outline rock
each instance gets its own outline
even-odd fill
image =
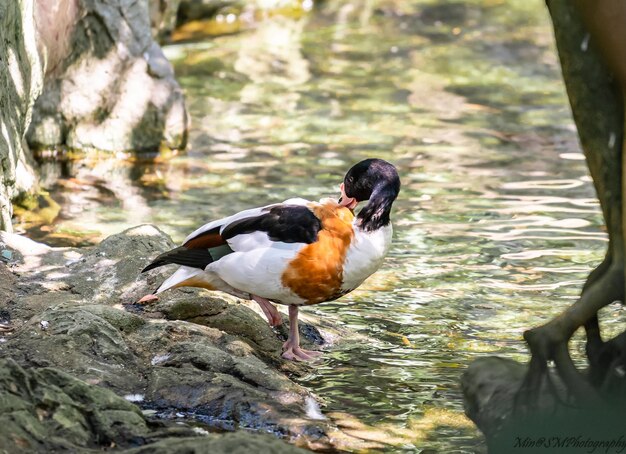
[[[0,150],[0,230],[11,231],[12,200],[21,193],[36,191],[38,179],[27,143],[36,148],[50,148],[62,145],[77,149],[96,149],[110,151],[158,150],[162,147],[185,149],[189,122],[182,92],[174,77],[172,68],[153,38],[161,26],[166,34],[173,26],[178,5],[178,0],[125,1],[65,0],[54,2],[35,2],[31,0],[0,3]]]
[[[0,137],[0,230],[11,231],[11,221],[12,211],[11,200],[21,192],[33,190],[36,186],[37,182],[31,157],[24,141],[24,136],[30,122],[33,103],[42,90],[44,71],[43,65],[37,50],[36,34],[32,0],[1,2],[0,7],[0,128],[1,132]]]
[[[248,450],[254,449],[260,452],[294,453],[304,452],[272,437],[240,433],[219,435],[187,427],[170,428],[147,421],[138,407],[104,388],[87,384],[55,368],[21,368],[13,359],[0,360],[0,449],[4,452],[83,452],[87,449],[136,448],[125,452],[141,453],[214,452],[255,452]]]
[[[240,338],[216,329],[179,321],[163,324],[147,324],[127,339],[144,362],[150,364],[144,398],[154,407],[162,411],[174,409],[185,414],[193,414],[212,426],[229,430],[240,428],[253,429],[286,437],[298,437],[307,432],[309,441],[329,445],[327,422],[310,420],[306,415],[307,399],[312,398],[308,392],[279,372],[273,364],[265,362],[258,357],[267,358],[269,354],[251,346]],[[271,353],[278,359],[277,351]]]
[[[71,304],[65,307],[59,305],[47,309],[16,330],[2,349],[3,354],[10,354],[12,358],[23,364],[27,364],[38,367],[58,367],[89,383],[100,384],[123,393],[131,393],[141,388],[142,384],[140,372],[141,366],[122,335],[124,327],[130,331],[134,324],[144,323],[143,319],[113,308],[98,306],[80,306]],[[108,312],[109,318],[117,319],[117,326],[109,323],[103,315]],[[117,316],[110,313],[119,312]]]
[[[282,342],[264,319],[244,305],[238,304],[236,299],[225,297],[218,298],[207,296],[208,292],[203,292],[195,298],[190,295],[183,298],[175,296],[167,304],[159,305],[158,309],[169,319],[183,320],[219,329],[244,339],[259,351],[270,352],[274,356],[280,356]],[[259,324],[260,319],[265,324]]]
[[[43,291],[63,289],[71,290],[74,299],[80,298],[89,299],[90,303],[130,304],[135,302],[144,295],[153,291],[169,274],[168,269],[160,268],[146,277],[139,272],[159,253],[174,246],[172,240],[155,226],[141,225],[104,239],[96,248],[63,248],[53,249],[18,235],[0,234],[0,243],[14,254],[17,269],[24,273],[29,286],[28,297]]]
[[[55,450],[75,450],[79,447],[110,447],[112,442],[119,446],[137,445],[150,431],[139,409],[107,389],[89,385],[54,368],[32,369],[25,370],[12,360],[0,360],[0,399],[3,403],[0,407],[0,448],[6,452],[49,452]]]
[[[492,356],[475,360],[463,375],[461,381],[461,385],[464,398],[466,415],[473,420],[485,435],[489,436],[496,433],[511,414],[515,395],[519,388],[526,372],[526,367],[515,361],[498,357]]]
[[[192,438],[170,439],[157,442],[144,447],[127,450],[128,454],[197,454],[209,453],[214,454],[245,454],[254,453],[293,454],[308,452],[267,436],[240,432],[214,435],[209,438]]]
[[[155,413],[155,423],[170,418],[225,430],[248,429],[294,440],[306,446],[328,449],[333,446],[333,430],[328,421],[319,418],[319,411],[309,419],[310,408],[315,399],[306,389],[296,384],[282,373],[304,374],[309,366],[281,360],[280,353],[284,333],[272,330],[263,317],[235,298],[196,289],[182,289],[164,293],[158,303],[150,306],[136,305],[135,301],[158,285],[172,270],[166,266],[142,275],[139,271],[157,255],[173,246],[169,237],[153,226],[143,225],[112,236],[91,249],[49,248],[16,235],[0,234],[0,243],[15,253],[16,260],[11,264],[12,273],[0,264],[0,277],[6,274],[16,289],[5,314],[15,328],[0,343],[0,358],[13,358],[21,367],[58,368],[79,380],[110,390]],[[0,302],[10,290],[0,283]]]
[[[14,289],[16,281],[15,275],[9,270],[5,264],[0,262],[0,308],[6,308],[6,307],[14,297]]]
[[[227,308],[228,304],[226,300],[222,298],[207,296],[205,292],[204,297],[199,297],[195,298],[187,296],[183,298],[176,298],[168,304],[160,308],[166,315],[169,319],[178,320],[191,320],[200,317],[209,317],[217,315],[221,313]]]
[[[496,357],[485,357],[474,361],[463,375],[461,382],[467,416],[473,420],[486,437],[489,451],[494,453],[511,452],[516,448],[531,453],[551,452],[562,453],[570,453],[576,448],[593,448],[583,444],[589,440],[603,440],[607,443],[621,439],[624,429],[623,415],[624,395],[620,385],[620,393],[607,393],[608,399],[601,407],[572,403],[563,383],[554,371],[549,370],[549,380],[544,379],[541,388],[536,391],[537,408],[526,407],[522,412],[515,412],[515,398],[527,371],[527,366],[508,359]],[[527,402],[520,401],[521,406]]]
[[[103,2],[91,0],[66,0],[56,8],[42,2],[36,10],[42,47],[48,58],[49,66],[43,91],[33,110],[33,120],[26,136],[30,145],[37,148],[47,148],[62,145],[77,149],[95,149],[109,151],[158,151],[161,146],[178,149],[186,146],[188,119],[182,92],[174,77],[171,66],[152,37],[148,1],[131,2],[119,0]],[[167,11],[158,6],[156,9],[166,15]]]
[[[134,303],[144,295],[150,293],[156,289],[169,273],[167,269],[162,268],[147,276],[141,274],[141,270],[159,253],[175,246],[170,238],[157,228],[149,225],[143,225],[126,230],[119,234],[111,236],[102,241],[98,246],[85,253],[80,259],[72,261],[66,268],[68,276],[63,278],[72,288],[74,292],[94,302],[106,301],[115,304],[119,303],[128,304]]]
[[[484,433],[488,440],[497,438],[506,428],[518,425],[519,421],[514,416],[516,395],[527,373],[527,366],[510,359],[491,356],[475,360],[461,378],[461,384],[464,400],[466,415],[475,422],[479,429]],[[561,397],[567,394],[564,385],[556,373],[549,371],[550,387],[545,379],[538,393],[538,407],[533,410],[537,413],[549,415],[563,410],[563,401]]]

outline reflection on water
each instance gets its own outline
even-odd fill
[[[453,2],[366,0],[325,2],[299,20],[274,16],[248,32],[194,44],[179,44],[168,47],[194,119],[189,154],[154,160],[81,160],[45,166],[59,180],[48,187],[63,209],[52,230],[42,233],[47,240],[62,243],[81,238],[85,243],[141,222],[155,222],[179,241],[197,225],[242,209],[298,196],[314,199],[335,194],[343,172],[359,159],[377,156],[397,163],[404,185],[394,210],[395,242],[383,269],[356,291],[338,301],[309,309],[369,336],[371,343],[340,344],[326,353],[324,361],[302,381],[320,397],[339,426],[376,445],[413,450],[430,448],[445,452],[483,452],[482,440],[460,417],[462,406],[458,382],[462,370],[477,356],[495,353],[524,361],[528,356],[521,337],[523,330],[548,320],[576,298],[587,273],[602,258],[606,240],[592,186],[580,153],[559,74],[544,2],[503,0]],[[610,332],[616,333],[621,308],[611,305],[603,316]],[[579,362],[583,360],[579,338],[572,345]],[[43,235],[33,227],[30,235]]]

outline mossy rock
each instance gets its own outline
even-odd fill
[[[40,452],[58,450],[76,451],[78,447],[109,447],[113,443],[119,446],[130,446],[142,443],[150,430],[139,409],[134,405],[106,389],[90,385],[54,368],[48,368],[25,370],[12,360],[0,360],[0,450],[7,452]]]
[[[195,438],[169,439],[161,441],[139,448],[125,451],[129,454],[203,454],[207,453],[216,454],[243,454],[256,453],[289,454],[305,453],[309,452],[265,435],[252,434],[244,432],[235,432],[226,434],[214,435],[209,438]]]

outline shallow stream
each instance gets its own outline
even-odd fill
[[[165,47],[186,94],[193,123],[188,154],[164,158],[47,160],[43,164],[51,197],[61,205],[53,226],[42,229],[26,222],[16,226],[51,244],[88,244],[139,223],[150,221],[180,241],[199,224],[244,209],[298,196],[313,199],[335,195],[344,172],[357,160],[377,156],[396,163],[404,185],[392,214],[395,230],[394,244],[383,268],[359,289],[341,300],[305,309],[345,325],[372,339],[369,343],[340,343],[327,351],[322,362],[300,381],[325,402],[323,411],[360,438],[387,442],[390,451],[461,453],[484,452],[483,440],[464,418],[458,377],[473,359],[492,353],[523,361],[528,358],[521,332],[545,321],[576,299],[586,275],[602,258],[606,244],[601,215],[578,143],[560,75],[547,12],[541,0],[405,1],[365,0],[324,2],[299,17],[277,14],[262,20],[245,32]],[[602,317],[611,333],[622,309],[612,304]],[[579,339],[572,346],[578,361],[583,361]]]

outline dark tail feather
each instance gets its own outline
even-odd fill
[[[207,249],[189,249],[183,246],[181,246],[160,255],[150,264],[142,270],[142,273],[167,264],[177,264],[201,269],[205,269],[207,265],[214,261],[210,253]]]

